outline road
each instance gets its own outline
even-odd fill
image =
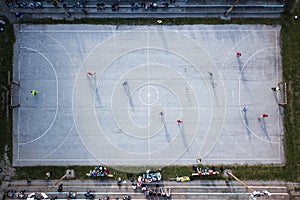
[[[223,181],[196,181],[181,183],[166,181],[157,183],[160,185],[157,187],[156,183],[149,184],[148,188],[153,189],[161,187],[165,189],[165,190],[171,188],[172,199],[249,199],[250,193],[246,188],[235,181],[231,181],[227,184]],[[51,198],[57,196],[58,199],[67,199],[67,195],[69,191],[73,191],[77,192],[77,199],[85,199],[84,195],[87,191],[91,191],[96,195],[95,199],[100,199],[109,196],[111,200],[117,197],[121,198],[124,194],[129,195],[134,199],[146,199],[146,198],[140,189],[134,190],[133,191],[130,180],[120,186],[119,187],[115,181],[102,181],[86,180],[82,181],[76,180],[65,180],[61,182],[63,185],[63,192],[57,192],[57,185],[46,194]],[[256,191],[261,191],[265,190],[269,191],[272,195],[271,197],[260,197],[257,199],[289,199],[288,191],[285,182],[275,181],[265,181],[247,182],[246,180],[246,184]],[[44,191],[53,184],[55,183],[55,180],[45,181],[47,180],[33,180],[28,186],[27,181],[12,181],[3,184],[6,191],[11,190],[17,191],[26,190],[26,195],[33,192],[40,193]],[[151,199],[163,199],[162,197],[152,196]],[[9,200],[14,198],[5,198]]]

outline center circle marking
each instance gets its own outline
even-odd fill
[[[101,75],[96,78],[99,82],[99,94],[101,101],[99,105],[95,106],[95,118],[91,115],[88,123],[81,123],[86,121],[86,107],[92,105],[94,98],[87,98],[81,102],[82,91],[86,91],[88,83],[78,78],[74,87],[75,92],[73,101],[75,122],[75,126],[84,145],[94,158],[108,165],[120,165],[119,161],[122,160],[122,164],[132,165],[136,163],[146,165],[167,165],[173,163],[178,164],[190,159],[194,155],[201,155],[206,156],[214,146],[219,135],[222,128],[219,120],[226,113],[219,110],[220,104],[225,104],[223,97],[219,99],[218,110],[215,110],[211,94],[213,94],[203,74],[208,72],[205,66],[215,66],[210,57],[206,56],[202,60],[196,59],[188,53],[190,49],[194,49],[199,54],[208,55],[206,51],[191,39],[176,32],[168,32],[168,36],[165,40],[170,43],[179,38],[181,43],[186,43],[185,48],[166,50],[164,45],[160,43],[153,43],[153,47],[144,48],[141,44],[129,42],[123,38],[139,38],[141,34],[133,35],[133,31],[119,34],[123,37],[113,37],[113,43],[122,44],[122,52],[111,54],[101,54],[103,49],[111,48],[111,39],[104,42],[91,53],[82,66],[95,66],[94,60],[106,60],[94,70]],[[212,123],[206,123],[204,128],[199,129],[200,123],[204,117],[199,114],[199,104],[203,107],[208,108]],[[174,90],[174,95],[180,101],[170,101],[165,92],[152,81],[158,82],[158,84],[165,84],[169,91]],[[120,85],[119,80],[131,80],[136,79],[131,86],[128,93],[124,93],[123,87],[114,87]],[[187,123],[186,132],[179,130],[176,121],[181,115]],[[181,82],[183,87],[181,91],[169,80],[186,80]],[[140,118],[134,123],[137,118],[143,114],[147,122],[145,127],[139,126]],[[127,63],[127,61],[137,57],[146,59],[137,59],[135,63],[131,63],[125,67],[120,67],[120,63]],[[135,118],[129,120],[126,110],[132,109]],[[111,154],[99,154],[99,150],[108,150],[114,154],[111,160]],[[215,90],[220,94],[224,90],[219,83]],[[162,34],[154,35],[153,40],[161,41]],[[210,101],[201,101],[200,95],[210,97]],[[163,110],[166,114],[163,122],[159,114]],[[125,76],[128,72],[137,69],[136,73]],[[80,68],[80,74],[86,74],[84,67]],[[221,114],[216,117],[211,114],[217,111]],[[187,66],[186,71],[182,73],[182,66]],[[132,105],[127,105],[128,99],[132,101]],[[178,106],[174,108],[173,104],[179,102]],[[169,61],[175,63],[171,68]],[[145,71],[137,66],[146,67]],[[99,125],[91,128],[92,123]],[[143,149],[137,153],[136,149]],[[153,121],[149,123],[150,116]],[[155,70],[157,66],[160,70]],[[144,73],[144,77],[139,76]],[[148,59],[147,63],[143,62]],[[201,94],[197,95],[200,90]]]
[[[152,105],[158,102],[159,98],[159,93],[156,87],[155,87],[151,85],[149,85],[142,87],[139,91],[139,98],[141,102],[142,103],[146,105]]]

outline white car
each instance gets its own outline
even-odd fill
[[[47,193],[41,193],[41,196],[45,199],[49,199],[49,197],[45,194]]]
[[[35,193],[31,193],[27,196],[27,200],[34,200],[36,198],[37,194]]]

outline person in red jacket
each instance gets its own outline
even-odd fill
[[[268,117],[268,114],[264,113],[262,114],[258,117],[259,121],[261,118],[265,118]]]

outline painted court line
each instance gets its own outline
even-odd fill
[[[199,133],[201,132],[202,136],[201,140],[204,141],[211,136],[207,130],[213,129],[218,122],[221,126],[220,129],[215,127],[214,131],[219,133],[216,136],[215,140],[207,141],[207,143],[212,144],[211,146],[207,145],[206,147],[200,145],[200,150],[199,155],[204,156],[216,153],[213,151],[217,143],[224,134],[229,134],[233,141],[233,146],[240,148],[244,152],[242,153],[253,158],[234,158],[234,161],[252,161],[261,162],[276,161],[281,160],[276,158],[259,158],[255,151],[253,152],[248,149],[244,149],[244,146],[238,142],[238,138],[241,138],[242,135],[238,134],[231,134],[236,130],[235,127],[230,126],[231,121],[228,125],[226,120],[232,118],[227,118],[227,115],[231,114],[232,110],[229,110],[231,105],[226,101],[229,99],[234,99],[236,94],[230,97],[230,93],[226,91],[227,77],[221,77],[227,75],[228,71],[229,70],[224,68],[233,64],[231,60],[233,56],[231,52],[235,52],[234,49],[239,47],[239,45],[245,45],[244,39],[247,38],[246,43],[252,35],[256,33],[265,33],[264,36],[269,37],[271,36],[265,36],[266,34],[275,32],[276,42],[274,46],[269,46],[257,45],[252,48],[249,52],[251,52],[251,55],[247,55],[247,59],[243,64],[242,73],[245,67],[247,67],[248,63],[255,60],[251,60],[258,54],[269,48],[271,49],[275,48],[275,54],[279,54],[278,53],[277,36],[277,30],[251,30],[253,29],[245,30],[234,29],[208,30],[192,30],[194,29],[189,30],[182,28],[185,30],[177,30],[176,27],[177,26],[171,27],[166,26],[157,28],[157,26],[149,27],[143,26],[136,29],[127,29],[131,26],[124,26],[124,30],[74,30],[66,29],[68,30],[51,30],[52,26],[47,30],[43,30],[39,28],[35,30],[21,30],[20,33],[41,33],[45,34],[50,38],[56,41],[56,45],[53,45],[55,48],[60,47],[61,51],[63,51],[71,61],[72,66],[75,74],[75,78],[70,80],[80,83],[80,81],[84,82],[86,77],[82,77],[82,71],[86,71],[91,63],[96,60],[97,54],[99,55],[103,50],[110,50],[102,48],[109,46],[106,44],[112,41],[117,41],[112,45],[121,45],[116,49],[120,50],[119,54],[111,59],[107,59],[110,61],[104,66],[110,69],[109,66],[113,66],[112,68],[117,64],[114,64],[120,62],[124,63],[123,70],[131,62],[126,63],[126,58],[135,58],[136,55],[143,53],[141,57],[145,60],[143,65],[147,66],[145,72],[144,77],[139,80],[141,82],[145,79],[146,85],[152,85],[159,82],[151,79],[150,65],[157,65],[157,62],[165,62],[158,64],[170,65],[169,67],[170,71],[173,67],[175,71],[178,70],[178,73],[183,77],[186,82],[181,82],[184,84],[192,84],[188,86],[191,93],[189,93],[195,96],[196,105],[191,106],[186,109],[183,104],[183,97],[185,97],[184,91],[174,91],[174,96],[181,96],[178,101],[181,104],[177,107],[168,107],[168,111],[176,111],[179,109],[187,114],[196,115],[195,119],[196,118],[202,120],[205,113],[201,112],[211,112],[212,114],[207,116],[213,116],[210,118],[206,118],[207,122],[204,126],[199,128],[200,122],[195,124],[197,127],[196,132]],[[49,159],[48,156],[53,156],[54,152],[58,152],[65,143],[73,130],[79,135],[81,130],[88,130],[81,126],[77,124],[78,120],[81,123],[85,121],[79,120],[78,116],[79,114],[90,111],[87,109],[94,109],[94,113],[97,121],[95,126],[101,127],[101,132],[105,133],[104,136],[107,137],[106,132],[107,127],[102,128],[103,124],[104,123],[99,121],[102,120],[101,115],[99,118],[98,113],[105,114],[107,107],[102,108],[101,106],[96,108],[95,105],[89,103],[85,104],[78,104],[79,101],[86,101],[86,99],[92,99],[90,98],[79,98],[77,94],[81,94],[80,92],[76,91],[78,88],[83,89],[75,84],[72,87],[73,92],[71,98],[72,104],[71,108],[73,120],[73,126],[67,130],[69,131],[63,140],[60,141],[59,145],[55,144],[55,148],[51,149],[51,151],[46,154],[41,155],[41,158],[32,158],[28,159],[24,157],[24,159],[21,158],[15,159],[21,162],[28,162],[26,161],[39,162],[60,161],[64,162],[81,161],[81,162],[88,161],[98,161],[98,157],[93,155],[93,152],[88,149],[90,144],[82,140],[81,136],[78,137],[83,144],[83,148],[90,153],[90,156],[96,158],[86,159],[73,159],[55,158]],[[188,33],[206,33],[204,32],[211,33],[216,32],[217,34],[221,34],[221,32],[237,32],[240,36],[236,37],[236,41],[232,42],[228,48],[230,52],[226,52],[222,55],[222,59],[217,60],[215,55],[211,52],[215,52],[219,53],[221,51],[213,51],[207,47],[205,41],[202,46],[201,40],[205,40],[205,36],[201,37],[194,36]],[[86,47],[83,46],[82,52],[80,48],[79,54],[83,52],[84,57],[80,61],[80,65],[78,65],[79,61],[74,58],[72,53],[79,55],[76,49],[76,43],[74,43],[74,52],[69,50],[72,45],[66,46],[68,44],[64,44],[62,39],[59,34],[51,35],[51,33],[110,33],[110,35],[103,35],[103,39],[99,42],[98,37],[91,42],[96,41],[98,42]],[[150,154],[153,153],[159,153],[160,149],[153,151],[153,146],[151,146],[152,142],[150,137],[153,129],[149,126],[152,122],[151,116],[150,116],[152,109],[151,105],[152,101],[149,96],[143,99],[140,94],[139,98],[141,102],[145,101],[146,105],[144,106],[145,112],[147,112],[145,120],[147,120],[147,127],[144,133],[149,137],[146,142],[148,143],[148,149],[145,149],[145,158],[139,159],[141,161],[150,161],[154,160],[163,161],[178,161],[173,159],[155,157]],[[178,33],[172,35],[171,39],[179,39],[173,42],[185,42],[192,47],[196,47],[200,49],[198,50],[191,51],[192,55],[198,53],[196,56],[206,56],[202,60],[200,57],[196,59],[189,57],[190,54],[183,53],[177,49],[185,45],[179,46],[174,45],[170,43],[166,42],[166,36],[161,34],[166,34],[168,33]],[[204,79],[200,83],[204,86],[198,87],[204,90],[208,90],[209,96],[206,98],[210,98],[210,105],[208,100],[203,101],[204,105],[208,105],[211,107],[203,107],[198,103],[203,99],[198,99],[199,92],[197,87],[193,85],[199,83],[194,81],[196,76],[199,76]],[[218,87],[215,89],[211,88],[210,81],[209,77],[207,76],[207,71],[212,68],[216,71],[212,72],[217,75],[216,78]],[[112,102],[110,102],[110,111],[113,115],[111,119],[110,112],[107,116],[107,120],[114,120],[113,125],[117,127],[123,127],[118,123],[121,123],[118,118],[114,114],[114,108],[112,108]],[[17,144],[20,145],[24,145],[32,143],[40,139],[50,130],[57,127],[52,127],[55,120],[58,114],[56,109],[55,117],[52,122],[51,125],[43,134],[31,141]],[[188,69],[189,73],[193,72],[197,72],[199,74],[190,77],[188,73],[185,74],[180,67],[176,65],[178,60],[181,66],[186,67],[184,66],[194,67],[192,72]],[[102,79],[106,72],[105,69],[101,71],[97,77],[95,88],[98,88],[102,83],[105,87],[106,81],[104,84]],[[281,144],[279,135],[278,138],[278,142],[271,141],[267,140],[261,136],[255,134],[255,130],[250,130],[251,125],[247,127],[250,131],[262,141],[274,144]],[[229,162],[233,160],[229,158],[216,158],[212,159],[208,156],[206,160],[207,162],[220,161]],[[187,151],[188,150],[181,152],[179,161],[193,162],[196,160],[186,157],[184,157]],[[138,40],[140,38],[134,38],[134,35],[129,34],[144,33],[144,37],[143,35],[140,39],[144,41],[140,45],[136,44],[134,39]],[[194,144],[194,141],[196,136],[195,132],[192,136],[189,132],[189,140],[191,140],[190,144]],[[152,87],[147,87],[143,93],[150,95],[152,91]],[[277,60],[276,70],[277,75],[276,79],[278,79],[280,64]],[[57,97],[56,95],[56,108],[58,108],[58,83],[56,86]],[[150,38],[154,39],[153,38],[162,43],[156,44],[151,43]],[[199,66],[195,66],[200,58],[205,64]],[[118,146],[118,143],[111,143],[120,150],[124,150],[122,146]],[[172,125],[171,131],[174,131],[173,125],[176,126],[175,122],[173,123],[169,120],[166,121]],[[124,158],[125,161],[134,161],[136,158],[129,157],[128,159]],[[132,129],[120,129],[121,132],[126,133]],[[123,50],[132,44],[134,48],[129,48],[128,52]],[[18,138],[20,135],[21,128],[18,122]],[[37,49],[36,53],[40,55],[44,52],[41,50]],[[118,161],[118,159],[103,159],[106,161]],[[268,37],[265,44],[273,43]],[[241,93],[238,98],[239,104],[239,108],[241,104]],[[64,99],[68,99],[68,93],[64,93]],[[123,41],[126,36],[129,36],[129,41]],[[278,130],[280,127],[280,119],[278,118]],[[86,43],[92,41],[86,40],[88,41],[83,41],[81,45]],[[240,111],[239,113],[234,113],[234,115],[243,115]],[[111,77],[113,79],[110,84],[115,84],[113,83],[115,77]],[[223,116],[217,117],[220,111]],[[240,93],[241,88],[239,84],[238,89],[239,93]],[[31,49],[29,47],[20,47],[20,49],[25,48]],[[47,56],[47,53],[54,53],[52,52],[46,52],[44,56]],[[163,60],[163,56],[170,56]],[[175,62],[172,62],[171,58],[175,58]],[[124,78],[126,74],[122,74],[121,78]],[[194,131],[194,127],[190,127],[190,130]],[[211,29],[215,26],[206,26]],[[279,56],[275,55],[276,59],[279,60]],[[136,66],[137,69],[142,65],[140,64]],[[119,116],[123,117],[126,114],[120,114]],[[161,55],[155,55],[158,51]],[[19,111],[19,119],[22,117]],[[241,126],[246,126],[245,122],[241,122],[244,124]],[[149,60],[154,58],[153,63]],[[56,80],[58,77],[55,70]],[[187,49],[187,53],[188,52],[193,49]],[[280,147],[278,149],[279,153],[281,153]],[[130,151],[126,153],[133,155]],[[83,136],[87,138],[88,134],[84,135]],[[92,28],[95,26],[85,26]],[[163,78],[165,76],[159,76],[159,78]],[[101,88],[99,88],[100,94],[101,96]],[[81,38],[82,34],[77,36]],[[204,122],[201,122],[201,125],[204,125]],[[52,68],[54,68],[53,64],[51,63]],[[98,66],[103,67],[100,63]],[[110,98],[114,97],[113,93]],[[118,37],[119,35],[123,35],[122,37]],[[258,35],[254,35],[255,39]],[[140,48],[143,44],[144,48]],[[108,74],[111,73],[108,69]],[[109,77],[105,77],[103,78],[108,79]],[[92,95],[95,92],[91,91]],[[109,137],[108,141],[112,140]],[[247,142],[247,137],[244,142]],[[256,28],[254,26],[249,28]],[[167,47],[174,47],[174,49]],[[216,107],[219,106],[224,109]],[[144,121],[140,124],[143,125]],[[32,27],[38,27],[37,25]],[[242,33],[248,33],[245,35]],[[139,34],[135,35],[139,37]],[[29,37],[26,34],[25,37]],[[140,61],[135,63],[141,63]],[[71,66],[65,66],[70,68]],[[78,67],[77,71],[76,69],[77,65]],[[121,105],[120,103],[115,105]],[[49,58],[47,61],[50,62]],[[218,93],[221,91],[222,94]],[[226,36],[231,36],[227,34]],[[241,81],[239,78],[239,83]],[[169,91],[165,93],[168,94]],[[157,123],[157,118],[155,123]],[[208,124],[208,129],[206,127]],[[18,154],[20,157],[20,152]],[[89,50],[87,51],[83,51],[84,50]],[[274,51],[271,52],[274,54]],[[119,69],[117,68],[112,70]],[[130,66],[128,67],[130,70]],[[206,75],[204,75],[205,71]],[[208,93],[204,93],[205,95]],[[158,94],[159,96],[162,94]],[[79,105],[79,107],[75,107]],[[18,151],[20,150],[18,147]],[[193,155],[196,157],[197,155]],[[210,65],[212,66],[205,66]],[[214,119],[215,121],[211,120]],[[235,79],[235,73],[234,76]],[[273,140],[273,134],[272,137]]]

